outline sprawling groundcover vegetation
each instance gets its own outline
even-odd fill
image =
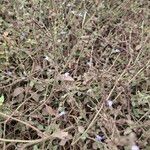
[[[150,32],[149,17],[150,4],[148,0],[45,0],[0,0],[0,149],[3,150],[150,150],[150,48],[149,37]]]

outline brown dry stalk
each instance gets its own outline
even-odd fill
[[[12,139],[8,139],[0,138],[0,141],[5,142],[20,143],[27,143],[23,145],[21,149],[22,150],[23,150],[27,147],[32,145],[46,141],[52,138],[53,138],[53,134],[49,135],[49,136],[34,140],[24,140]],[[74,127],[72,126],[69,127],[64,129],[61,131],[66,131]]]
[[[0,116],[2,116],[4,118],[9,119],[7,118],[12,119],[21,123],[31,128],[37,132],[38,133],[40,133],[38,134],[42,136],[40,137],[46,136],[44,137],[48,137],[48,135],[40,131],[39,129],[28,123],[19,119],[13,117],[5,114],[1,112],[0,111]]]
[[[101,106],[93,118],[91,122],[84,132],[73,142],[72,142],[71,146],[72,145],[76,144],[85,133],[87,133],[87,132],[93,125],[98,116],[102,109],[104,105],[104,104],[103,102]],[[108,96],[107,95],[106,101],[109,100],[109,99],[117,85],[119,81],[125,73],[127,69],[131,62],[131,58],[130,60],[126,67],[120,75],[118,79],[116,81]]]
[[[95,121],[102,109],[104,105],[104,104],[103,102],[100,108],[97,112],[89,125],[86,129],[82,134],[83,135],[81,135],[73,142],[72,142],[71,146],[72,145],[76,144],[85,133],[87,133],[87,131],[91,128]],[[109,100],[110,97],[113,92],[119,81],[125,73],[128,67],[132,61],[132,59],[130,59],[129,64],[128,62],[127,66],[123,71],[119,77],[116,81],[113,88],[112,89],[109,94],[107,98],[106,97],[106,101]],[[139,70],[129,81],[128,84],[130,84],[135,77],[141,72],[145,69],[143,68],[149,67],[149,65],[150,61],[148,61],[146,65]],[[123,92],[121,92],[115,97],[117,97]]]
[[[51,137],[46,137],[42,138],[34,140],[26,140],[12,139],[8,139],[0,138],[1,143],[2,142],[6,142],[19,143],[38,143],[42,141],[44,141],[50,138]]]

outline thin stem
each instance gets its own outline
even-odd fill
[[[23,121],[13,117],[5,114],[1,112],[0,111],[0,116],[2,116],[2,117],[7,119],[10,118],[23,124],[31,128],[39,133],[39,135],[43,136],[43,135],[47,137],[47,136],[49,136],[44,133],[40,131],[40,130],[26,122]]]

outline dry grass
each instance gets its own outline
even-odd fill
[[[82,1],[74,0],[30,0],[16,0],[12,1],[6,0],[0,1],[0,106],[0,149],[7,150],[23,150],[27,149],[34,150],[100,150],[136,150],[140,149],[147,150],[150,148],[150,82],[150,54],[149,35],[150,31],[149,20],[149,11],[150,3],[146,0],[115,0],[111,1],[107,0],[86,0]]]

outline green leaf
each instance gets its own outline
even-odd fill
[[[33,87],[35,83],[33,80],[31,80],[29,85],[31,86],[29,87]]]
[[[44,130],[44,127],[43,126],[39,124],[38,127],[38,129],[43,130]]]
[[[34,145],[33,150],[39,150],[38,146],[36,145]]]
[[[3,93],[0,97],[0,106],[3,105],[4,101],[4,97]]]
[[[88,136],[88,134],[87,133],[83,133],[81,137],[82,140],[85,140]]]

